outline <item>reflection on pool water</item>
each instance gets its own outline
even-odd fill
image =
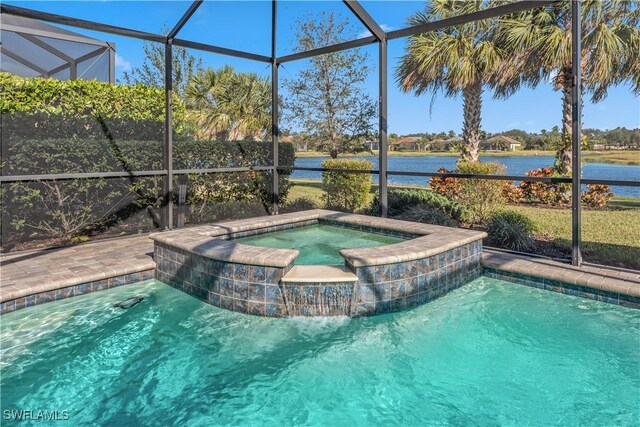
[[[67,410],[73,425],[187,424],[194,425],[412,425],[438,424],[469,425],[637,425],[640,420],[640,311],[563,295],[483,277],[433,302],[408,311],[367,318],[304,318],[276,319],[248,316],[213,307],[159,282],[150,281],[24,309],[1,317],[2,367],[2,409]],[[112,304],[134,295],[144,295],[146,299],[129,309],[116,308]]]

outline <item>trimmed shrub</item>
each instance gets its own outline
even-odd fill
[[[608,202],[614,195],[609,186],[608,185],[592,184],[587,184],[588,191],[582,193],[582,203],[590,207],[597,208],[602,208],[606,207]]]
[[[372,179],[370,173],[350,173],[325,171],[323,174],[323,189],[325,193],[325,205],[327,209],[351,212],[355,212],[361,210],[367,203],[372,184]],[[368,171],[372,170],[373,166],[368,160],[348,159],[329,159],[322,162],[322,167],[329,169],[346,169]]]
[[[471,179],[460,179],[460,191],[457,196],[457,200],[467,207],[468,214],[465,220],[470,223],[475,224],[483,224],[491,215],[502,207],[505,201],[503,194],[504,185],[504,181],[495,180]],[[456,172],[463,174],[494,175],[504,175],[506,171],[506,167],[501,163],[493,162],[484,163],[479,161],[475,162],[458,161]]]
[[[420,204],[411,207],[396,217],[398,219],[416,222],[445,226],[457,226],[456,222],[452,220],[449,216],[440,210],[428,204]]]
[[[406,211],[418,205],[428,206],[445,214],[451,219],[456,221],[460,221],[466,216],[466,208],[461,204],[442,195],[430,190],[416,189],[390,189],[388,192],[388,215],[391,217],[397,217],[401,215]],[[379,200],[377,194],[367,213],[371,215],[379,215]]]
[[[521,252],[529,251],[535,248],[535,244],[530,234],[535,230],[535,225],[531,219],[521,213],[513,211],[500,211],[491,216],[487,224],[487,230],[490,242],[498,247]]]
[[[543,182],[523,181],[520,185],[522,192],[523,200],[530,202],[536,202],[556,206],[566,204],[570,202],[571,190],[570,184],[564,183],[549,183]],[[557,173],[553,166],[527,171],[526,176],[537,177],[559,177],[563,175]]]

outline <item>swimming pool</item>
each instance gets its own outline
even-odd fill
[[[295,249],[299,251],[299,255],[293,262],[297,265],[344,265],[344,258],[338,253],[341,249],[364,248],[398,243],[407,240],[402,238],[380,233],[367,232],[351,228],[325,224],[316,224],[292,229],[272,232],[249,237],[238,238],[233,240],[242,244],[265,247],[289,249]]]
[[[2,351],[1,410],[66,410],[73,425],[187,424],[192,425],[492,425],[637,425],[640,420],[640,361],[637,354],[640,343],[640,311],[482,277],[426,305],[406,311],[365,318],[299,318],[277,319],[248,316],[214,307],[162,283],[150,281],[32,307],[2,316],[1,333]],[[115,302],[140,293],[146,299],[126,311],[112,306]]]

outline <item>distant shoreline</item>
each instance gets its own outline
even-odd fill
[[[612,150],[608,151],[588,151],[582,153],[582,158],[584,162],[593,163],[602,163],[623,165],[636,166],[640,165],[640,151],[623,151]],[[555,151],[528,150],[499,152],[480,152],[480,159],[490,157],[518,157],[555,156]],[[457,156],[457,153],[451,152],[406,152],[390,151],[388,153],[389,157],[448,157]],[[296,152],[296,157],[302,158],[329,157],[326,153],[310,151],[305,152]],[[341,155],[339,157],[378,155],[377,151],[365,152]]]

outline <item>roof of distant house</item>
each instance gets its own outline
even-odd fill
[[[501,135],[496,135],[486,140],[490,142],[504,141],[510,144],[518,145],[522,145],[523,144],[519,141],[509,136],[500,134]]]
[[[403,137],[392,143],[393,145],[397,145],[409,143],[417,143],[421,141],[421,139],[420,137],[416,137],[406,136],[408,137]]]

